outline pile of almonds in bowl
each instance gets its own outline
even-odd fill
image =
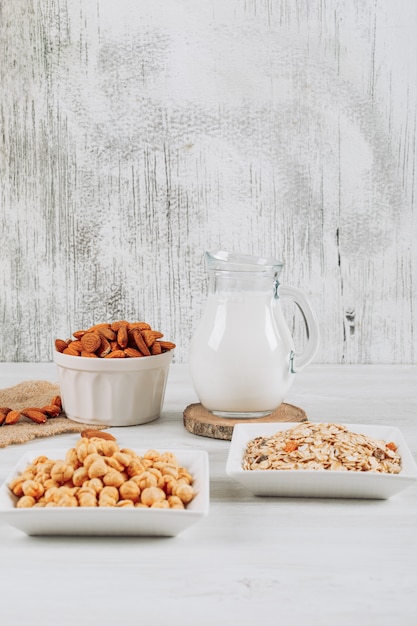
[[[176,347],[174,343],[162,340],[164,334],[153,329],[147,322],[130,322],[122,320],[111,323],[99,323],[85,330],[74,331],[73,338],[65,340],[55,339],[55,349],[59,352],[67,355],[94,358],[135,358],[156,355],[172,350]]]

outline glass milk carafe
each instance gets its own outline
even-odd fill
[[[205,253],[209,277],[209,292],[205,310],[191,342],[189,359],[191,378],[199,400],[204,407],[218,416],[234,418],[250,418],[266,416],[279,407],[292,383],[295,373],[300,371],[312,361],[318,349],[319,335],[317,320],[307,299],[301,291],[293,287],[281,286],[277,280],[284,264],[271,259],[220,251]],[[299,306],[305,320],[308,339],[304,351],[299,355],[295,352],[293,340],[283,315],[280,303],[280,297],[289,297]]]

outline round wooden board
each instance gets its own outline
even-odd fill
[[[225,418],[217,416],[203,407],[200,403],[188,405],[183,414],[184,427],[193,434],[201,436],[225,440],[231,440],[234,426],[239,423],[248,423],[295,422],[300,422],[307,421],[307,416],[303,409],[287,403],[283,403],[272,413],[266,417],[258,418],[249,418],[237,419]]]

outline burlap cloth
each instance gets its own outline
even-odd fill
[[[12,444],[21,444],[37,438],[48,437],[64,433],[78,433],[88,428],[92,428],[96,430],[107,428],[108,426],[96,424],[92,425],[75,422],[66,417],[64,412],[58,417],[48,419],[44,424],[38,424],[23,416],[16,424],[0,426],[0,449]],[[14,410],[19,410],[29,407],[41,407],[50,403],[53,397],[60,394],[59,385],[42,380],[38,381],[24,381],[12,387],[0,389],[0,406],[10,408]]]

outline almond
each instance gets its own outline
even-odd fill
[[[36,409],[28,408],[30,409],[25,409],[21,410],[21,414],[36,422],[37,423],[44,423],[47,421],[47,417],[45,413],[43,413],[40,409]]]
[[[11,409],[7,407],[0,407],[0,426],[5,422],[7,414],[11,411]]]
[[[132,335],[139,351],[145,356],[150,356],[151,354],[147,345],[143,338],[141,330],[139,328],[135,328],[133,329],[132,330]]]
[[[97,351],[97,356],[102,358],[104,357],[111,352],[111,346],[107,338],[103,335],[101,335],[101,342],[100,346]]]
[[[5,420],[5,424],[14,424],[18,422],[21,416],[21,412],[14,410],[10,410],[6,416]]]
[[[141,330],[141,333],[144,340],[148,348],[151,348],[156,339],[154,332],[151,330]],[[162,333],[161,336],[163,336]]]
[[[168,341],[159,341],[160,344],[163,351],[168,351],[174,349],[176,346],[176,344]]]
[[[151,330],[151,326],[148,323],[144,322],[132,322],[134,323],[129,323],[128,326],[129,330],[131,330],[134,328],[138,328],[141,330]]]
[[[143,357],[142,353],[138,350],[134,348],[129,347],[125,349],[124,348],[124,352],[127,357],[134,358]]]
[[[118,330],[117,333],[117,341],[121,348],[123,349],[127,347],[128,341],[128,335],[127,326],[125,325],[121,325]]]
[[[62,353],[68,346],[67,342],[61,339],[56,339],[55,342],[55,347],[57,351]]]
[[[49,404],[51,405],[46,405],[40,409],[41,411],[42,412],[47,414],[47,416],[52,417],[56,417],[61,413],[61,409],[55,404]]]
[[[80,354],[83,349],[83,346],[80,340],[76,339],[77,340],[72,341],[69,343],[68,344],[68,348],[70,348],[72,350],[77,350]]]
[[[117,321],[112,323],[111,325],[111,329],[116,332],[119,330],[120,326],[124,325],[127,326],[129,325],[129,322],[125,320],[120,320],[122,321]]]
[[[62,401],[60,395],[57,395],[53,397],[51,401],[51,404],[53,404],[57,406],[62,410]]]
[[[102,431],[98,430],[86,429],[81,432],[81,437],[86,438],[100,438],[113,441],[117,441],[115,437],[109,433]]]
[[[77,350],[73,348],[67,347],[64,351],[63,349],[63,354],[65,354],[73,356],[80,356],[80,352]]]
[[[97,328],[98,333],[107,339],[107,340],[111,341],[115,340],[117,336],[115,330],[114,332],[110,327],[106,328]]]
[[[82,336],[80,340],[84,351],[91,353],[96,351],[100,347],[101,341],[100,336],[98,332],[92,331],[94,332],[87,332]]]
[[[154,355],[160,354],[162,353],[162,349],[160,343],[161,342],[155,341],[151,348],[151,354]]]
[[[116,339],[116,332],[114,332],[111,328],[111,327],[110,323],[101,323],[93,326],[86,332],[89,332],[94,331],[99,333],[99,334],[103,336],[110,341]]]
[[[125,355],[124,351],[120,349],[121,350],[115,350],[106,355],[104,358],[124,358],[125,356]]]

